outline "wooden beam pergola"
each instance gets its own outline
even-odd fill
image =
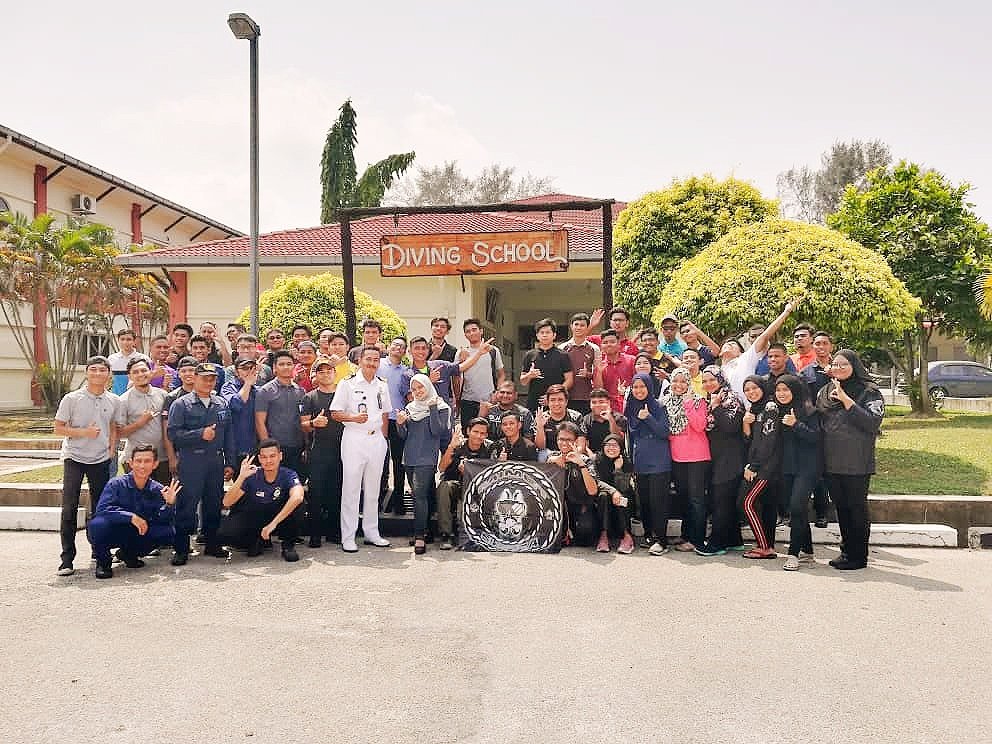
[[[613,219],[612,210],[615,200],[611,199],[577,200],[558,202],[506,203],[462,205],[410,206],[386,207],[343,207],[336,211],[340,226],[346,324],[346,333],[350,342],[356,338],[357,322],[355,306],[354,269],[352,245],[351,220],[374,216],[392,216],[428,214],[459,214],[509,212],[546,212],[550,216],[553,212],[602,210],[603,240],[602,264],[603,268],[603,308],[610,309],[613,299],[612,224]]]

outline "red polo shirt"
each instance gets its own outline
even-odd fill
[[[636,357],[639,352],[639,348],[635,342],[628,338],[620,340],[620,350],[621,354],[627,354]],[[599,334],[587,336],[587,340],[596,345],[601,347],[601,335]]]
[[[603,360],[605,367],[602,372],[602,380],[603,386],[610,396],[612,410],[618,412],[623,412],[623,399],[618,390],[618,382],[623,379],[624,385],[630,386],[635,370],[635,357],[621,352],[613,363],[604,355]]]

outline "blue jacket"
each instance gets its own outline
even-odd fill
[[[236,450],[240,454],[254,451],[257,441],[255,422],[255,400],[258,386],[253,386],[249,395],[249,399],[246,403],[240,396],[240,392],[243,382],[235,376],[226,381],[221,392],[221,396],[227,403],[230,410]]]
[[[450,409],[441,410],[436,406],[431,406],[429,416],[418,421],[408,419],[406,423],[397,427],[400,436],[405,438],[403,453],[402,464],[407,467],[423,467],[428,466],[437,467],[441,440],[445,434],[450,435]]]
[[[664,406],[660,406],[660,417],[650,416],[643,420],[635,416],[628,417],[628,430],[632,447],[634,472],[638,474],[650,474],[671,472],[671,457],[669,441],[670,426],[667,411]]]
[[[171,525],[174,515],[174,507],[166,504],[161,494],[163,485],[150,478],[144,488],[138,489],[132,473],[110,479],[100,497],[95,514],[103,516],[110,522],[116,524],[129,523],[133,515],[137,514],[151,524]]]
[[[238,467],[231,415],[227,403],[221,398],[215,395],[211,395],[209,406],[204,406],[194,391],[181,396],[170,406],[167,433],[179,455],[214,455],[219,453],[224,456],[226,465],[234,468]],[[202,438],[203,430],[212,424],[217,424],[215,437],[208,442]]]

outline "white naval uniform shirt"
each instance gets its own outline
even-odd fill
[[[386,381],[376,375],[371,382],[367,381],[360,370],[340,382],[337,386],[334,398],[330,407],[330,411],[343,411],[353,415],[362,412],[368,413],[368,420],[364,423],[349,421],[343,422],[345,434],[364,434],[370,436],[377,434],[382,435],[382,414],[391,411],[391,403]]]

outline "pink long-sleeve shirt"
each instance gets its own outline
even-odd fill
[[[679,435],[670,435],[670,445],[672,460],[676,462],[695,462],[711,460],[709,440],[705,432],[707,421],[708,409],[707,402],[698,398],[695,403],[691,400],[684,400],[683,404],[688,420],[688,425]]]

